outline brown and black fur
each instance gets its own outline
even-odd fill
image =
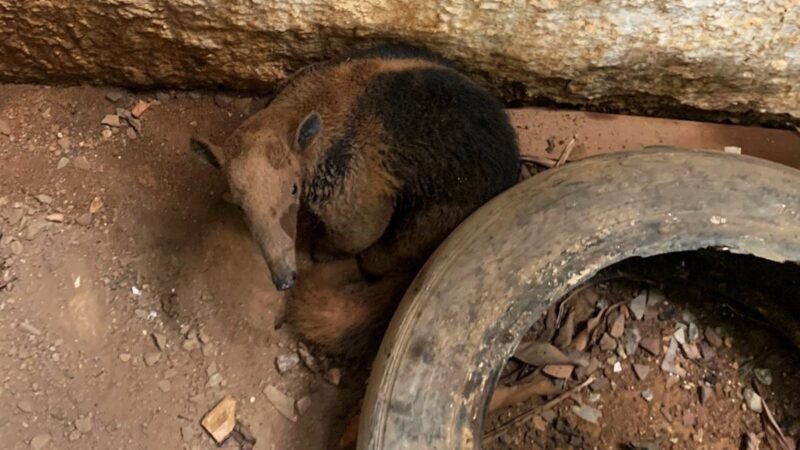
[[[312,249],[317,261],[336,254],[355,255],[361,272],[372,280],[397,276],[407,280],[460,221],[492,197],[514,184],[518,175],[518,151],[515,133],[499,101],[452,68],[449,62],[429,51],[409,46],[393,45],[359,51],[312,67],[291,79],[268,107],[249,118],[220,148],[198,139],[193,140],[193,151],[226,173],[233,195],[242,205],[253,233],[267,260],[276,288],[287,289],[295,285],[296,264],[294,250],[299,207],[309,210],[325,227]],[[332,337],[337,333],[316,333],[337,321],[331,314],[319,314],[334,303],[302,287],[299,300],[289,307],[289,318],[301,335],[318,343],[325,335],[339,342],[331,347],[342,347],[343,339]],[[376,309],[365,316],[384,314],[397,299],[348,303]],[[371,287],[355,295],[366,298],[384,287]],[[352,325],[341,335],[358,336]],[[322,319],[330,324],[313,323]]]

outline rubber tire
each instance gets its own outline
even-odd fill
[[[471,215],[440,246],[412,283],[391,323],[374,366],[362,412],[358,448],[375,450],[479,448],[484,413],[501,369],[524,334],[550,305],[601,270],[626,258],[717,247],[777,261],[800,262],[800,171],[764,160],[726,153],[669,148],[657,148],[599,156],[547,171],[508,190]]]

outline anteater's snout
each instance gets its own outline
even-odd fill
[[[296,278],[296,271],[292,270],[282,272],[273,272],[272,277],[272,281],[275,287],[279,291],[284,291],[290,289],[295,286]]]

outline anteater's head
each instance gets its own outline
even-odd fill
[[[255,115],[236,130],[221,147],[197,137],[191,138],[191,149],[201,160],[222,171],[227,178],[233,199],[243,210],[250,228],[270,269],[273,283],[278,290],[286,290],[294,287],[296,274],[295,244],[298,213],[303,186],[303,154],[312,146],[322,130],[322,121],[317,113],[312,112],[298,123],[290,124],[283,132],[272,126],[264,126],[265,117],[259,114]]]

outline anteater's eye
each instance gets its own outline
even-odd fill
[[[293,184],[291,190],[291,195],[296,196],[298,192],[298,188],[297,184]]]

